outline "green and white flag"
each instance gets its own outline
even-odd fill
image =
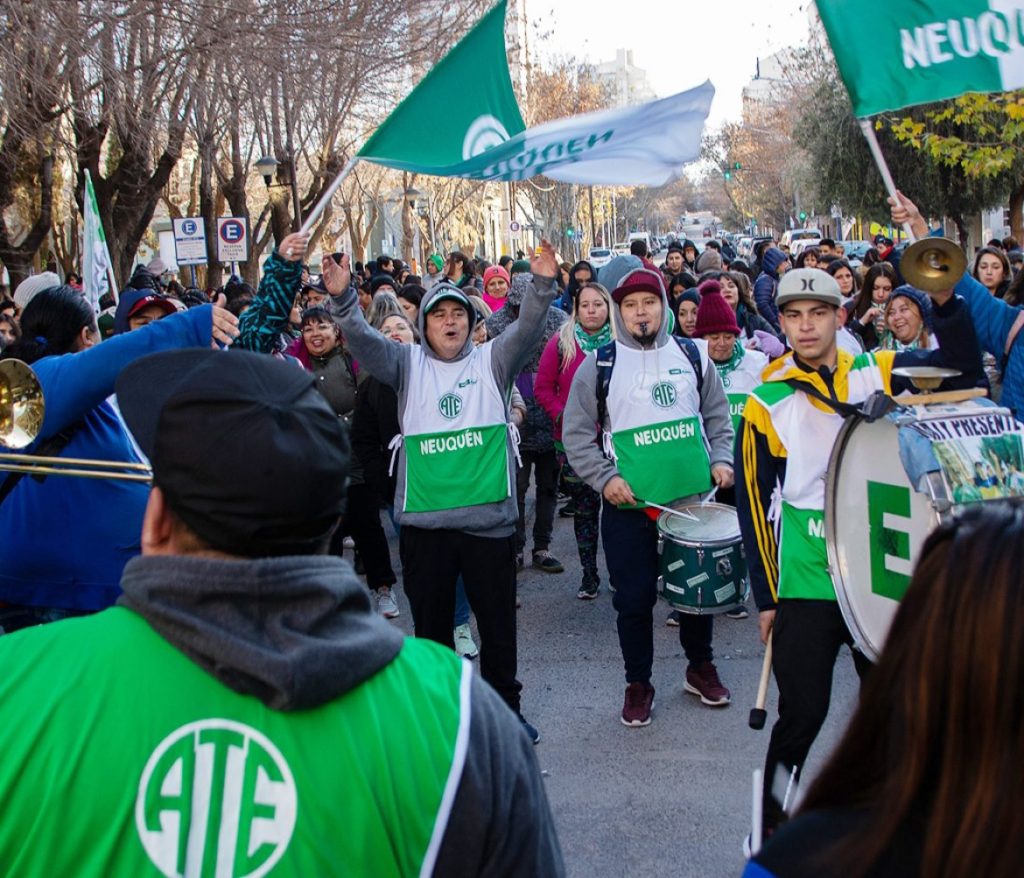
[[[701,133],[715,92],[710,82],[684,93],[636,107],[608,110],[552,121],[527,130],[513,92],[504,43],[505,0],[501,0],[390,114],[356,156],[361,159],[421,174],[499,181],[520,180],[541,174],[563,182],[615,185],[661,185],[681,175],[684,164],[699,157]]]
[[[93,308],[95,314],[100,314],[99,301],[112,287],[112,264],[99,212],[90,172],[86,168],[83,198],[84,225],[82,267],[83,285],[84,296]]]
[[[999,92],[1024,87],[1024,0],[818,0],[817,6],[856,116],[863,117],[894,109],[951,98],[970,92]]]

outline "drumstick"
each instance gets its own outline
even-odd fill
[[[699,521],[698,518],[690,513],[680,510],[674,509],[649,501],[644,500],[640,498],[635,498],[638,502],[651,507],[694,521]]]
[[[767,716],[765,707],[772,663],[772,634],[770,633],[768,639],[756,698],[755,707],[751,709],[748,722],[751,729],[759,730],[764,728]]]

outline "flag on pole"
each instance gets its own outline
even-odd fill
[[[112,279],[112,264],[99,212],[90,172],[86,168],[83,201],[84,225],[82,270],[84,295],[96,314],[100,313],[99,300],[111,289]]]
[[[1020,0],[818,0],[817,6],[856,116],[863,117],[904,107],[956,97],[969,92],[999,92],[1024,87],[1024,2]]]
[[[526,130],[512,87],[504,43],[505,0],[501,0],[389,115],[356,156],[361,159],[417,173],[497,181],[521,180],[540,174],[565,182],[612,185],[662,185],[681,175],[684,164],[699,157],[701,134],[715,91],[710,82],[680,94],[639,106],[596,112],[553,121]]]

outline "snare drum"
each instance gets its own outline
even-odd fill
[[[902,427],[943,435],[943,428],[935,422],[964,422],[983,417],[987,426],[993,416],[1009,415],[1007,410],[976,402],[950,405],[917,406],[874,422],[848,417],[836,438],[826,477],[824,525],[829,566],[840,608],[857,648],[873,662],[878,659],[901,598],[908,587],[919,551],[928,535],[965,497],[950,490],[940,471],[925,472],[916,491],[901,459],[899,434]],[[956,439],[955,448],[967,463],[985,457],[980,438]]]
[[[710,614],[726,612],[742,603],[748,594],[747,568],[737,514],[733,508],[719,503],[670,504],[690,517],[662,512],[657,521],[659,566],[658,594],[677,610],[691,614]]]

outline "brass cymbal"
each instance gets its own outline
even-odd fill
[[[925,292],[939,292],[952,289],[967,271],[967,259],[961,248],[949,238],[929,237],[917,241],[906,248],[899,264],[900,273],[910,285]]]

